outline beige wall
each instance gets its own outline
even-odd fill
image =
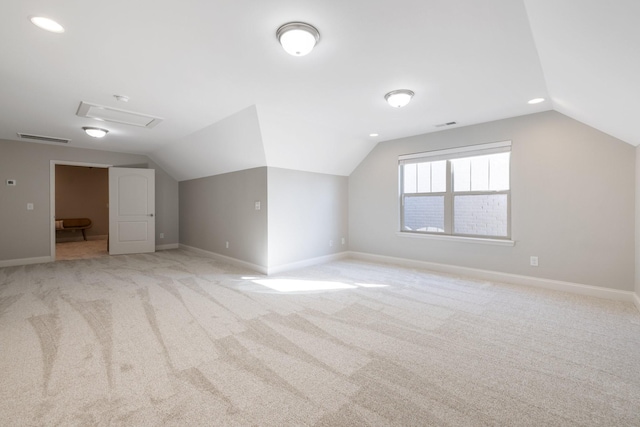
[[[402,258],[433,262],[584,284],[628,291],[634,289],[635,169],[636,154],[634,147],[556,112],[542,113],[380,143],[349,177],[349,214],[350,250]],[[397,236],[399,220],[398,189],[398,155],[505,140],[512,140],[511,186],[512,200],[512,237],[516,242],[514,247],[491,246],[473,243],[402,237]],[[539,257],[539,267],[529,266],[529,258],[532,254]]]
[[[61,165],[56,165],[55,174],[55,213],[56,219],[73,218],[89,218],[92,222],[92,227],[85,232],[87,236],[108,236],[109,212],[108,208],[109,194],[108,168],[95,168]],[[82,233],[78,232],[60,231],[56,233],[58,239],[65,239],[74,238],[82,241]]]
[[[50,164],[52,160],[56,161],[107,164],[117,166],[138,165],[143,164],[156,170],[156,241],[157,245],[178,243],[178,183],[146,156],[140,155],[75,148],[67,146],[0,140],[0,261],[47,257],[51,255],[51,219],[53,215],[50,211]],[[11,187],[5,185],[7,179],[17,179],[17,186]],[[26,209],[27,203],[34,203],[34,210],[30,211]],[[161,232],[165,234],[165,239],[158,239]]]

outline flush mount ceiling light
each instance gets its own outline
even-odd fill
[[[82,127],[83,130],[90,136],[96,138],[101,138],[105,136],[108,132],[109,131],[101,128],[93,127]]]
[[[320,34],[316,28],[308,24],[301,22],[291,22],[281,26],[276,33],[276,37],[286,52],[294,56],[303,56],[309,53],[320,40]]]
[[[385,99],[392,107],[399,108],[406,106],[411,100],[414,95],[413,91],[405,89],[395,90],[390,92],[385,95]]]
[[[30,16],[29,18],[32,23],[40,28],[50,32],[57,33],[62,33],[65,31],[64,27],[55,21],[51,19],[45,17],[37,16]]]
[[[545,99],[543,98],[535,98],[528,101],[528,104],[537,104],[545,101]]]

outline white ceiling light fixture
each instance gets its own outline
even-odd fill
[[[545,98],[535,98],[528,101],[528,104],[532,104],[530,105],[541,103],[545,101]]]
[[[308,54],[320,40],[320,36],[319,32],[316,28],[309,24],[301,22],[291,22],[283,25],[276,31],[276,37],[286,52],[294,56],[303,56]]]
[[[44,30],[55,33],[64,33],[65,31],[64,27],[57,22],[49,18],[44,17],[40,16],[30,16],[29,18],[32,23],[38,27]]]
[[[101,128],[93,127],[82,127],[83,130],[90,136],[96,138],[101,138],[105,136],[108,132],[109,131]]]
[[[411,100],[414,95],[413,91],[406,89],[395,90],[390,92],[385,95],[385,99],[392,107],[399,108],[406,106]]]

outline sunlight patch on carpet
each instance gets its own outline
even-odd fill
[[[320,281],[296,279],[262,279],[260,280],[254,280],[253,282],[279,292],[300,292],[311,291],[328,290],[351,289],[357,288],[357,286],[335,281]]]

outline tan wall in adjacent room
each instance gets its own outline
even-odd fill
[[[56,219],[73,218],[90,218],[93,226],[85,232],[87,236],[108,236],[109,217],[108,204],[109,200],[108,187],[108,168],[96,168],[62,165],[56,165],[55,176],[55,213]],[[56,236],[57,240],[74,238],[79,240],[83,238],[81,232],[57,231]]]

